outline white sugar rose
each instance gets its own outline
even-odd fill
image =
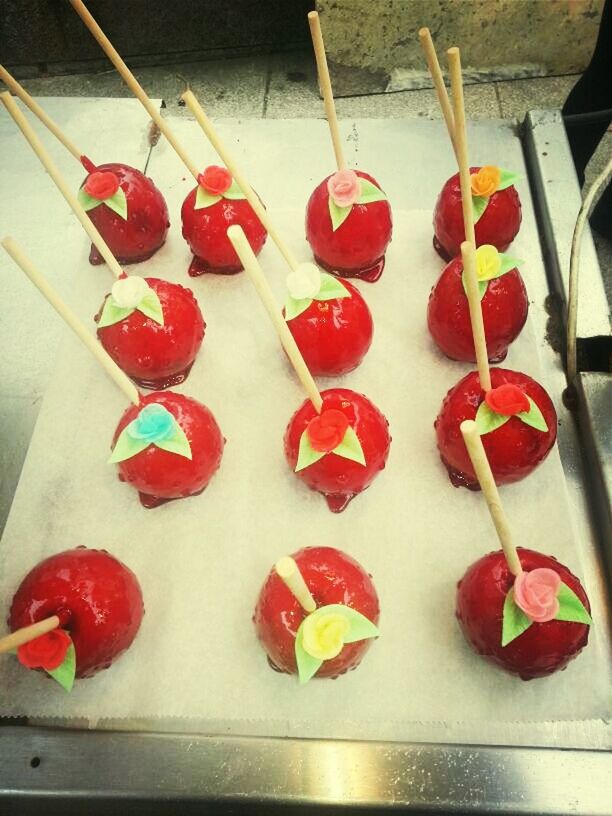
[[[321,273],[318,267],[314,263],[306,262],[298,265],[297,269],[289,273],[286,283],[290,296],[297,300],[308,299],[313,299],[319,293],[321,286]]]
[[[114,283],[111,291],[113,300],[118,307],[123,308],[137,308],[141,301],[151,290],[145,279],[137,276],[123,277]]]

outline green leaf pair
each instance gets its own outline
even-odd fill
[[[331,614],[340,615],[345,618],[349,626],[348,631],[342,638],[343,644],[347,644],[379,636],[379,630],[372,622],[363,615],[352,608],[341,604],[333,604],[318,608],[303,620],[297,632],[295,642],[295,653],[299,680],[300,684],[306,684],[316,673],[325,660],[314,657],[306,651],[303,644],[304,634],[304,627],[307,621],[312,622],[317,619]]]
[[[365,466],[366,462],[364,453],[360,442],[354,429],[350,425],[346,431],[342,440],[336,448],[329,452],[358,463]],[[314,449],[311,444],[308,435],[308,428],[303,431],[300,441],[298,455],[298,459],[295,468],[296,473],[315,463],[328,454]]]
[[[231,186],[222,194],[213,194],[208,192],[200,185],[197,186],[196,199],[194,206],[194,210],[211,207],[222,199],[237,200],[246,199],[236,182],[233,179]]]
[[[522,260],[516,259],[502,253],[499,253],[501,264],[499,271],[490,275],[483,279],[479,279],[478,283],[480,300],[482,300],[487,291],[489,279],[490,280],[501,277],[513,269],[518,268],[519,265],[523,264]],[[462,273],[462,285],[467,298],[467,286],[466,284],[465,269]]]
[[[505,598],[503,610],[502,635],[501,646],[506,646],[518,637],[532,625],[533,621],[519,608],[514,599],[514,589],[511,588]],[[592,619],[584,606],[578,597],[565,583],[561,583],[557,596],[559,607],[555,620],[583,623],[588,625],[592,625]]]
[[[387,197],[383,191],[367,179],[359,178],[360,188],[360,195],[355,203],[365,205],[375,202],[387,200]],[[328,204],[332,225],[332,230],[335,232],[344,222],[348,217],[354,205],[343,207],[338,206],[330,195],[328,198]]]
[[[164,319],[163,312],[159,298],[156,292],[152,288],[139,303],[136,307],[130,308],[119,307],[114,300],[111,293],[105,300],[98,324],[99,329],[112,325],[125,319],[135,311],[139,311],[160,325],[164,326]]]
[[[151,445],[191,460],[192,454],[189,442],[183,430],[170,412],[158,403],[149,403],[145,408],[155,405],[160,413],[164,412],[171,418],[167,420],[167,425],[158,438],[152,433],[144,438],[140,435],[139,426],[139,416],[125,427],[118,438],[108,462],[109,464],[118,463],[133,457],[147,448]]]
[[[321,273],[321,286],[318,293],[312,298],[295,299],[288,293],[285,305],[285,320],[288,321],[298,316],[308,308],[314,300],[321,301],[351,297],[350,293],[342,283],[335,277],[327,273]]]
[[[77,196],[79,202],[85,211],[89,211],[103,204],[107,206],[118,215],[125,220],[127,220],[128,214],[127,199],[123,189],[120,186],[113,195],[105,199],[99,199],[90,195],[82,188],[79,189]]]
[[[489,203],[490,198],[483,196],[472,196],[472,206],[474,223],[477,223],[481,218]],[[500,168],[501,175],[500,182],[496,192],[503,190],[515,184],[521,177],[520,175]]]
[[[517,418],[525,424],[530,426],[541,432],[548,432],[548,426],[540,409],[531,397],[527,396],[530,406],[529,410],[512,415],[505,415],[494,412],[484,400],[478,408],[475,419],[477,430],[481,436],[494,431],[510,420],[513,416]]]

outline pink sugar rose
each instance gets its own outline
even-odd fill
[[[356,203],[361,193],[359,178],[353,170],[348,169],[338,171],[329,178],[327,184],[328,191],[330,196],[338,207],[349,207]]]
[[[534,622],[543,623],[555,618],[559,609],[559,603],[557,596],[561,582],[561,578],[554,570],[547,568],[538,568],[528,572],[522,572],[516,577],[514,585],[514,599],[518,607]]]

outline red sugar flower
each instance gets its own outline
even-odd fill
[[[530,405],[527,395],[517,386],[513,384],[507,383],[496,388],[492,389],[485,394],[485,402],[491,410],[498,414],[506,416],[512,416],[524,412],[529,411]]]
[[[308,438],[313,449],[320,452],[328,453],[338,446],[343,439],[349,424],[348,418],[342,411],[335,409],[327,409],[311,420],[307,427]]]
[[[221,195],[228,190],[232,183],[232,176],[226,168],[212,165],[206,168],[203,173],[198,175],[198,181],[199,185],[212,195]]]
[[[65,630],[57,628],[18,647],[17,655],[19,662],[30,669],[41,668],[48,670],[57,669],[63,662],[72,640]]]
[[[101,200],[107,199],[116,193],[120,185],[118,177],[112,172],[108,171],[96,171],[89,175],[84,185],[84,191],[94,198]]]

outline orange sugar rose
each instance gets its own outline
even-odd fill
[[[501,179],[501,169],[495,166],[483,166],[477,173],[471,174],[471,189],[472,195],[482,197],[490,197],[498,190]]]

